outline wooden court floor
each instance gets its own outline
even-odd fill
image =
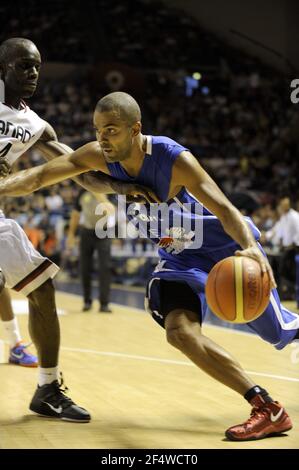
[[[231,425],[239,423],[248,417],[250,409],[246,402],[231,390],[216,382],[192,365],[187,358],[166,343],[163,330],[158,327],[149,316],[134,309],[113,304],[113,314],[100,314],[95,310],[89,313],[80,313],[81,299],[71,294],[57,293],[58,307],[64,311],[60,318],[62,334],[61,365],[72,399],[89,410],[93,420],[88,424],[69,423],[36,416],[29,411],[28,405],[36,385],[36,370],[5,364],[0,364],[0,448],[5,449],[75,448],[79,449],[96,448],[100,449],[127,448],[224,448],[228,449],[243,448],[299,448],[299,350],[291,346],[279,352],[255,336],[210,326],[204,327],[205,333],[235,355],[257,383],[268,389],[273,397],[282,401],[292,418],[295,427],[287,435],[252,442],[240,443],[225,441],[224,430]],[[24,337],[28,339],[26,314],[18,317]],[[0,326],[0,338],[4,336]],[[22,299],[15,295],[14,300]]]

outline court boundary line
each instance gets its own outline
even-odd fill
[[[61,350],[73,352],[87,353],[96,355],[112,357],[119,357],[129,359],[145,361],[184,366],[193,367],[197,366],[191,362],[160,358],[148,356],[134,355],[130,354],[113,352],[105,351],[99,351],[91,349],[80,348],[66,347],[61,347]],[[262,372],[244,370],[246,374],[253,375],[286,381],[295,382],[299,382],[299,378],[278,375],[274,374],[270,374]]]
[[[117,357],[154,362],[192,367],[196,367],[196,365],[191,362],[174,360],[170,359],[157,358],[149,356],[134,355],[123,353],[104,351],[98,351],[90,349],[63,347],[62,345],[61,350],[77,352],[86,353],[104,356]],[[299,382],[299,378],[284,376],[262,372],[244,370],[250,375],[252,375],[292,382]],[[224,326],[206,323],[204,326],[227,331],[236,334],[243,335],[260,340],[261,338],[256,334],[231,328]],[[116,303],[111,303],[112,306],[128,309],[134,313],[150,315],[143,309],[128,306]],[[76,294],[63,291],[57,291],[60,293],[70,295],[76,297],[82,297]]]
[[[211,323],[206,323],[204,321],[202,327],[211,327],[217,329],[224,330],[236,334],[248,336],[256,339],[261,340],[261,339],[257,334],[253,332],[240,330],[238,329],[232,328],[229,326],[220,325],[216,325]],[[151,314],[147,313],[145,309],[142,309],[137,307],[133,307],[126,305],[121,304],[112,302],[110,302],[110,305],[116,307],[127,308],[134,313],[134,311],[140,313],[144,314],[149,317],[150,315]],[[71,293],[65,291],[57,290],[58,293],[64,294],[72,296],[81,298],[82,296],[77,294]],[[274,347],[274,345],[266,342],[268,344]]]

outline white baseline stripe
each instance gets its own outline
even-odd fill
[[[63,347],[60,349],[67,351],[71,351],[76,352],[93,354],[102,356],[119,357],[130,359],[140,360],[144,361],[157,362],[167,364],[171,364],[184,366],[188,366],[197,367],[193,363],[185,361],[180,361],[168,359],[158,358],[147,356],[143,356],[127,354],[123,353],[100,351],[89,349],[79,348]],[[271,378],[281,380],[293,382],[299,382],[299,378],[270,374],[262,372],[248,371],[244,371],[247,373],[253,375]]]

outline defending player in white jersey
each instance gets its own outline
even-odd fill
[[[86,422],[91,419],[88,412],[75,404],[64,394],[58,379],[58,357],[60,337],[59,324],[56,310],[54,290],[52,279],[60,268],[36,251],[21,228],[14,220],[8,219],[1,212],[0,217],[0,227],[1,241],[0,246],[1,266],[6,282],[6,286],[26,295],[29,301],[29,330],[38,352],[39,367],[38,372],[38,387],[30,405],[31,410],[40,414],[56,417],[69,421]],[[0,45],[0,75],[5,84],[5,101],[0,103],[0,173],[2,177],[9,173],[12,165],[23,153],[34,146],[48,161],[73,150],[57,141],[57,137],[52,127],[31,110],[24,100],[31,97],[34,93],[37,85],[41,63],[40,53],[31,41],[21,38],[11,38]],[[114,192],[130,194],[140,193],[148,200],[148,193],[135,185],[113,182],[112,178],[102,175],[96,191],[109,187],[109,192]],[[5,307],[8,318],[13,316],[7,290],[4,289],[1,307]],[[92,191],[93,187],[88,181],[88,174],[74,179],[86,189]]]
[[[90,415],[86,410],[78,406],[69,398],[65,396],[58,377],[58,356],[60,339],[59,324],[56,310],[54,290],[52,279],[60,268],[36,251],[23,230],[14,220],[7,219],[1,211],[0,216],[0,230],[1,238],[0,247],[1,267],[6,280],[6,286],[24,294],[29,300],[29,330],[38,352],[39,365],[38,374],[38,387],[30,405],[30,409],[40,414],[52,416],[71,421],[86,422],[90,420]],[[36,88],[41,64],[40,54],[35,45],[30,41],[20,38],[14,38],[6,41],[0,46],[0,65],[1,77],[5,85],[5,101],[0,103],[0,160],[2,175],[9,172],[12,165],[23,153],[36,144],[41,152],[46,145],[57,138],[49,125],[27,106],[23,100],[32,96]],[[6,296],[1,305],[9,311],[10,305],[8,294],[5,289],[2,295]],[[15,355],[24,360],[24,350],[15,350]],[[11,325],[16,326],[13,320]]]
[[[4,103],[0,101],[0,172],[1,176],[5,176],[15,161],[29,148],[38,140],[45,130],[46,123],[41,119],[31,110],[26,105],[24,101],[20,102],[17,109],[7,103],[11,100],[8,95],[8,102]],[[32,250],[30,245],[27,246],[27,238],[24,237],[25,242],[20,257],[13,258],[19,261],[14,264],[9,262],[14,246],[9,249],[7,245],[11,241],[5,235],[8,225],[8,221],[4,217],[2,210],[0,210],[0,230],[2,241],[0,251],[3,264],[7,279],[7,285],[21,291],[25,294],[31,292],[31,283],[30,279],[25,279],[27,275],[34,268],[38,266],[44,259],[38,256],[33,265],[31,264],[32,260],[28,255]],[[26,351],[26,346],[22,342],[18,325],[17,320],[14,316],[10,296],[8,289],[4,289],[0,296],[0,314],[10,347],[9,362],[15,364],[27,367],[37,367],[37,358]],[[50,270],[53,275],[57,272],[58,268],[51,264],[37,277],[37,282],[42,283],[42,279],[47,280]],[[20,239],[21,234],[17,225],[11,225],[11,233],[16,232],[15,242]],[[35,90],[34,79],[30,82],[26,83],[27,94]],[[17,287],[20,280],[23,282],[21,288]],[[7,268],[7,264],[10,264],[9,274]],[[30,246],[30,250],[26,249]]]

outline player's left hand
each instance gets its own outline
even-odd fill
[[[7,158],[5,157],[0,157],[0,177],[6,177],[11,171],[11,167],[9,162]]]
[[[250,258],[254,259],[260,264],[263,275],[267,272],[270,278],[271,288],[272,289],[277,287],[274,277],[273,272],[268,260],[262,253],[258,247],[259,246],[253,246],[243,250],[237,250],[235,253],[236,256],[246,256]]]

